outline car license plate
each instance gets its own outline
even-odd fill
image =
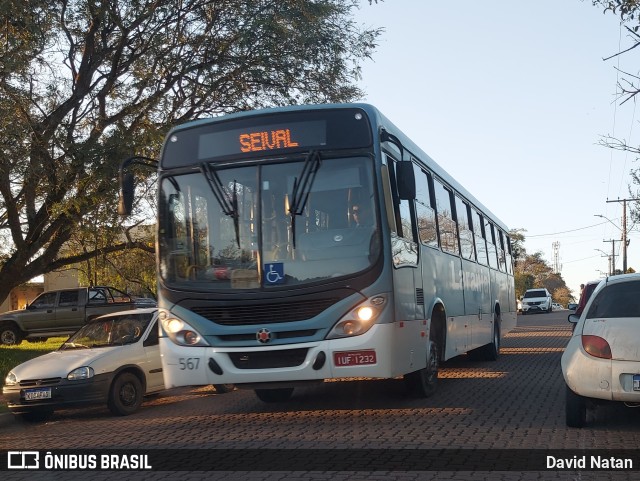
[[[377,362],[375,350],[361,350],[357,351],[352,351],[334,352],[334,364],[338,367],[344,366],[365,365],[374,364]]]
[[[50,399],[51,397],[51,388],[36,388],[34,389],[28,389],[24,391],[25,400],[29,401],[33,400]]]
[[[633,377],[633,390],[636,391],[640,391],[640,374],[634,374]]]

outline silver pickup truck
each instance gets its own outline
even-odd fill
[[[44,292],[37,297],[25,309],[6,312],[0,314],[0,345],[20,344],[23,339],[44,341],[49,337],[68,335],[72,334],[89,320],[101,315],[135,308],[134,302],[130,296],[112,287],[101,286],[50,291]]]

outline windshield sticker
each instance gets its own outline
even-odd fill
[[[265,284],[271,285],[284,283],[284,263],[268,263],[264,265],[264,280]]]

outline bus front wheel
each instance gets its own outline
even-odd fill
[[[255,392],[258,398],[262,401],[268,403],[272,403],[283,402],[289,400],[292,395],[294,388],[277,388],[275,389],[256,389]]]
[[[427,398],[434,394],[437,388],[438,368],[438,356],[437,345],[432,341],[430,341],[427,356],[427,363],[425,368],[419,370],[405,375],[404,380],[409,392],[416,397]]]

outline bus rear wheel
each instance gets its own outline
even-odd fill
[[[438,354],[437,345],[432,341],[430,341],[427,356],[427,363],[425,368],[419,370],[405,375],[404,380],[409,393],[417,397],[424,398],[429,397],[435,393],[437,388],[438,368]]]
[[[256,389],[255,392],[258,398],[262,401],[268,403],[272,403],[283,402],[289,400],[292,395],[294,388],[278,388],[276,389]]]

